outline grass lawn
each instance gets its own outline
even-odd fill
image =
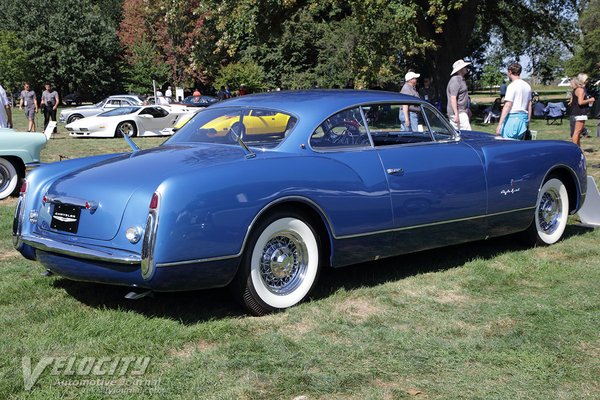
[[[0,201],[0,326],[0,399],[147,399],[406,399],[599,399],[600,388],[600,231],[579,227],[576,215],[571,217],[564,240],[551,247],[525,248],[511,238],[501,238],[404,256],[325,272],[311,301],[279,314],[258,318],[246,316],[225,289],[157,295],[137,301],[123,300],[126,289],[42,276],[41,265],[22,258],[11,246],[11,226],[16,199]],[[122,139],[71,139],[60,128],[43,152],[43,161],[130,149]],[[590,173],[600,182],[600,138],[582,139]],[[543,120],[531,123],[539,139],[569,139],[568,120],[560,126],[547,126]],[[142,149],[159,144],[164,139],[144,138],[135,140]],[[24,378],[38,366],[39,377],[27,391]],[[94,374],[84,374],[89,361],[106,363]],[[492,132],[496,126],[473,122],[474,129]],[[21,112],[15,111],[15,127],[25,128]],[[143,357],[150,357],[145,369],[136,364]],[[128,370],[125,357],[138,357]],[[45,369],[42,361],[55,356]],[[588,128],[595,130],[595,121],[588,121]]]

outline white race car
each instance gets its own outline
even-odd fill
[[[95,116],[83,118],[66,125],[67,131],[74,137],[118,137],[126,135],[130,137],[139,136],[152,136],[173,135],[173,127],[184,115],[188,120],[190,115],[194,114],[199,111],[193,108],[151,105],[153,106],[132,106],[120,107],[100,114]]]

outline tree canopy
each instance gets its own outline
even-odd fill
[[[497,42],[506,56],[529,55],[536,70],[549,76],[556,72],[555,43],[565,46],[572,51],[585,47],[586,52],[597,51],[597,12],[590,11],[599,0],[314,0],[57,0],[49,7],[40,0],[5,0],[0,12],[6,31],[17,33],[16,41],[6,33],[0,34],[0,44],[13,53],[18,45],[26,54],[24,77],[38,81],[51,80],[63,91],[77,89],[93,93],[107,93],[114,90],[149,91],[153,79],[163,86],[169,84],[188,87],[224,83],[224,79],[250,80],[255,88],[275,88],[342,87],[350,78],[361,88],[394,88],[409,69],[433,78],[439,91],[446,85],[454,60],[467,57],[480,69],[487,65],[487,78],[492,75],[493,64],[486,60],[486,50],[492,41]],[[576,22],[578,12],[589,2],[590,6],[582,16],[581,29],[587,37],[582,47],[577,45],[579,31]],[[253,67],[245,71],[243,66]]]

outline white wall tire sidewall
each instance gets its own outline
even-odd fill
[[[258,238],[253,249],[250,262],[250,278],[253,288],[260,300],[269,306],[278,309],[282,309],[291,307],[301,302],[311,289],[317,277],[319,262],[319,249],[316,237],[311,228],[304,222],[296,218],[282,218],[274,221],[265,228]],[[273,293],[267,288],[260,275],[260,262],[262,250],[271,237],[277,233],[284,231],[292,232],[303,239],[306,245],[308,261],[307,268],[303,281],[295,290],[290,293],[283,295]]]
[[[538,237],[541,242],[548,245],[556,243],[562,236],[565,230],[569,213],[568,193],[564,184],[559,179],[553,178],[545,182],[538,195],[538,199],[536,204],[535,219],[535,225]],[[561,200],[561,219],[557,228],[550,234],[546,233],[541,229],[539,221],[538,210],[542,197],[547,191],[553,189],[555,189],[558,193]]]
[[[15,168],[11,162],[5,159],[0,157],[0,168],[4,169],[8,172],[9,176],[8,183],[5,187],[0,193],[0,200],[6,198],[12,194],[15,190],[19,179],[18,174]]]

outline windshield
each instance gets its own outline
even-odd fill
[[[139,110],[141,108],[139,107],[120,107],[113,109],[100,114],[98,115],[103,117],[116,116],[131,114]]]
[[[215,102],[216,102],[216,98],[208,96],[187,96],[183,101],[183,103],[188,104],[209,104]]]
[[[248,146],[275,147],[289,134],[296,122],[296,118],[289,114],[274,110],[258,108],[237,108],[220,108],[214,109],[208,108],[199,113],[180,129],[175,135],[165,142],[165,144],[198,143],[206,143],[237,144],[238,135]]]

